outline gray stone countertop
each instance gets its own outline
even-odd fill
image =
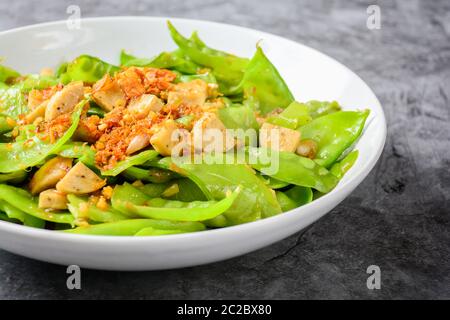
[[[450,238],[449,234],[450,178],[450,2],[445,0],[427,1],[330,1],[258,1],[254,0],[136,1],[125,0],[103,1],[32,1],[0,1],[0,30],[53,20],[65,19],[67,5],[79,4],[83,16],[136,15],[184,17],[217,21],[249,27],[280,35],[315,48],[335,58],[359,74],[375,92],[384,107],[388,122],[388,137],[383,156],[366,180],[339,206],[307,230],[254,253],[219,263],[178,270],[132,273],[82,270],[82,290],[69,291],[66,287],[66,268],[35,261],[0,251],[0,299],[7,299],[65,299],[128,298],[151,299],[241,299],[307,299],[312,298],[335,299],[383,299],[450,298]],[[377,264],[381,269],[382,286],[380,290],[368,290],[366,286],[366,267]],[[378,4],[381,10],[381,30],[369,30],[366,25],[369,4]]]

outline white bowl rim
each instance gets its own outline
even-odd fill
[[[224,23],[205,20],[160,16],[105,16],[101,17],[96,17],[82,18],[82,21],[87,21],[94,22],[98,20],[104,21],[113,20],[141,19],[144,20],[169,20],[173,22],[196,22],[210,24],[225,27],[231,27],[237,30],[255,32],[285,41],[297,46],[302,46],[304,49],[312,51],[316,54],[331,60],[345,70],[356,77],[368,90],[373,96],[375,103],[372,107],[377,109],[381,124],[381,135],[382,139],[377,141],[377,150],[366,163],[362,166],[358,172],[354,172],[352,177],[343,183],[339,185],[339,189],[334,189],[330,192],[307,204],[283,213],[274,216],[243,224],[232,226],[189,233],[143,237],[127,236],[97,235],[74,234],[54,231],[54,230],[41,229],[20,225],[0,220],[0,231],[4,230],[12,234],[20,235],[25,232],[31,237],[44,237],[50,240],[74,241],[80,243],[91,243],[95,241],[112,244],[119,243],[137,244],[171,242],[176,242],[188,239],[194,239],[199,237],[214,236],[220,237],[230,235],[236,232],[244,232],[249,229],[256,228],[270,224],[276,220],[288,219],[294,215],[300,215],[305,214],[309,211],[312,212],[328,199],[336,195],[344,193],[348,190],[360,184],[373,168],[381,155],[385,144],[387,132],[386,118],[382,107],[377,97],[362,78],[342,63],[318,50],[298,42],[273,34],[255,29]],[[0,32],[0,37],[7,34],[44,27],[66,23],[66,20],[53,21],[29,25],[11,29]]]

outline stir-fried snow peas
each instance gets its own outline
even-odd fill
[[[178,49],[148,58],[137,57],[124,51],[120,52],[120,62],[115,65],[89,55],[83,55],[60,65],[53,74],[47,69],[41,74],[23,75],[8,67],[0,65],[0,220],[72,234],[123,236],[157,236],[193,232],[251,222],[295,209],[332,190],[357,160],[358,152],[350,150],[363,131],[369,111],[343,111],[337,102],[318,101],[298,102],[276,68],[258,45],[252,59],[237,56],[208,47],[195,31],[190,37],[185,37],[169,22],[169,32]]]

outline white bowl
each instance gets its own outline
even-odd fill
[[[314,49],[274,35],[240,27],[210,22],[169,18],[184,35],[196,30],[208,45],[243,56],[251,57],[259,39],[266,54],[278,69],[297,99],[303,101],[312,99],[325,100],[337,100],[348,109],[370,108],[371,112],[364,132],[356,147],[359,151],[358,161],[334,190],[317,200],[304,206],[270,218],[242,225],[197,233],[151,237],[120,237],[75,235],[31,228],[0,221],[0,247],[11,252],[39,260],[66,265],[75,264],[82,267],[109,270],[148,270],[178,268],[209,263],[241,255],[263,247],[285,238],[301,230],[320,218],[335,207],[358,186],[374,166],[382,151],[386,136],[386,123],[382,108],[374,93],[359,77],[343,65]],[[109,17],[82,20],[80,29],[70,30],[64,21],[41,24],[12,30],[0,33],[0,56],[5,58],[4,63],[23,72],[38,72],[42,67],[55,66],[60,62],[71,59],[83,53],[97,56],[110,62],[117,63],[120,50],[125,49],[139,56],[149,57],[162,51],[175,48],[166,26],[167,18],[127,17]]]

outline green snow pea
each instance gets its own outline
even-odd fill
[[[230,208],[240,191],[238,188],[236,191],[230,194],[230,196],[219,201],[212,200],[204,201],[193,201],[187,202],[175,200],[168,200],[160,198],[155,198],[148,201],[145,206],[136,206],[132,207],[132,211],[136,212],[139,216],[157,219],[162,219],[174,221],[203,221],[212,219],[218,216]]]
[[[278,201],[279,201],[284,213],[285,212],[294,209],[308,203],[312,201],[313,197],[313,193],[311,188],[305,187],[295,186],[290,189],[284,192],[278,191],[276,192]]]
[[[82,142],[68,142],[61,147],[58,151],[57,154],[63,157],[68,158],[77,159],[82,162],[86,165],[91,168],[95,168],[95,156],[96,152],[87,144]]]
[[[20,221],[16,219],[12,219],[5,213],[0,211],[0,219],[1,221],[5,221],[7,222],[19,224],[20,222]]]
[[[139,231],[134,235],[137,236],[151,236],[166,235],[175,234],[186,233],[189,231],[185,231],[177,229],[166,230],[158,229],[151,227],[147,228],[145,228]]]
[[[122,174],[125,178],[131,181],[140,180],[144,182],[161,183],[167,182],[179,176],[175,173],[164,169],[156,168],[147,168],[145,169],[133,166],[123,171]]]
[[[45,221],[36,217],[30,215],[20,210],[8,203],[2,200],[0,202],[0,210],[6,213],[7,216],[12,219],[15,219],[24,224],[22,225],[38,228],[44,228],[45,226]]]
[[[259,173],[257,173],[258,177],[259,177],[266,183],[269,188],[274,189],[280,189],[290,185],[290,183],[279,180],[269,176],[263,175]]]
[[[18,209],[30,215],[43,220],[58,223],[73,224],[74,218],[72,214],[63,212],[62,213],[46,211],[38,207],[38,205],[35,199],[28,192],[23,189],[3,184],[0,184],[0,199],[4,201]]]
[[[115,187],[113,195],[113,205],[117,210],[122,211],[131,212],[139,216],[149,218],[177,221],[201,221],[211,219],[219,215],[228,209],[233,203],[240,191],[239,187],[231,193],[227,194],[227,197],[219,201],[212,200],[206,201],[197,201],[185,202],[174,200],[168,200],[160,198],[151,198],[141,191],[128,184]]]
[[[322,116],[303,126],[298,129],[301,133],[301,139],[313,139],[318,144],[318,150],[315,161],[322,166],[327,168],[331,166],[342,154],[346,150],[354,143],[361,134],[366,120],[369,114],[369,110],[363,111],[341,111]]]
[[[332,165],[331,169],[330,167],[330,172],[340,179],[344,176],[347,171],[353,166],[357,159],[359,154],[358,150],[354,150],[344,157],[343,159],[336,163]]]
[[[309,109],[308,109],[307,105],[294,101],[285,109],[278,115],[268,117],[267,122],[280,126],[292,129],[294,130],[300,126],[304,125],[310,122],[312,118],[309,113]]]
[[[284,192],[286,195],[295,201],[296,201],[298,207],[299,206],[311,202],[313,198],[313,194],[312,189],[308,187],[295,186]]]
[[[81,197],[71,194],[67,196],[69,203],[69,211],[77,218],[87,218],[92,221],[101,222],[111,222],[123,220],[128,219],[128,217],[124,215],[110,207],[108,210],[103,210],[96,207],[96,205],[89,203],[88,199],[84,197]]]
[[[289,211],[296,208],[297,207],[296,203],[283,192],[281,191],[276,191],[276,196],[281,208],[283,212]]]
[[[170,183],[168,187],[173,184],[178,184],[179,192],[172,196],[168,197],[168,199],[182,201],[186,202],[198,200],[204,201],[208,199],[207,198],[202,191],[192,180],[185,178],[180,178],[182,179],[177,179]]]
[[[159,198],[166,189],[171,186],[171,183],[152,183],[144,185],[140,187],[136,187],[142,192],[145,193],[148,197],[153,198]]]
[[[18,223],[21,222],[15,219],[11,218],[10,218],[4,213],[0,211],[0,220],[12,223]]]
[[[49,77],[33,75],[29,75],[22,81],[13,85],[8,86],[0,82],[0,113],[4,116],[8,116],[16,121],[19,115],[27,113],[28,111],[27,101],[24,95],[33,89],[43,89],[57,84],[57,80],[53,77]]]
[[[130,204],[139,203],[141,204],[146,202],[150,197],[146,194],[128,183],[124,183],[123,185],[115,185],[113,193],[111,199],[111,204],[114,210],[118,211],[127,216],[134,218],[138,216],[130,210]]]
[[[204,73],[189,75],[178,74],[177,77],[174,82],[176,83],[183,82],[188,82],[199,79],[204,81],[207,83],[212,83],[217,84],[217,80],[213,73],[209,72]]]
[[[24,114],[28,111],[27,103],[25,97],[24,93],[20,85],[14,85],[9,87],[5,86],[0,86],[0,112],[5,115],[17,121],[19,115]]]
[[[113,74],[121,69],[120,68],[99,59],[99,58],[87,55],[82,55],[72,60],[74,61],[68,63],[64,72],[60,75],[60,79],[62,83],[66,84],[75,81],[82,81],[88,83],[94,83],[102,78],[106,73]]]
[[[43,76],[35,74],[32,74],[28,75],[20,82],[18,84],[23,92],[28,92],[32,90],[33,89],[39,89],[37,90],[48,88],[52,86],[56,85],[59,83],[58,79],[52,76]]]
[[[220,228],[228,226],[229,224],[228,220],[224,214],[222,214],[212,219],[204,221],[203,222],[207,227],[214,228]]]
[[[22,125],[17,127],[18,131],[18,135],[16,136],[14,140],[15,142],[24,141],[30,139],[32,139],[36,134],[36,129],[37,129],[36,125],[30,124],[28,125]]]
[[[324,193],[331,191],[336,186],[338,179],[325,168],[319,165],[311,159],[299,156],[294,153],[270,150],[263,148],[248,148],[249,160],[252,167],[257,170],[276,179],[300,186],[313,188]],[[278,161],[278,170],[274,170],[274,172],[266,172],[269,167],[274,165],[273,162],[269,163],[266,161],[266,157],[275,161]]]
[[[13,69],[3,65],[0,65],[0,82],[6,82],[11,79],[16,78],[20,76],[20,73],[14,70]]]
[[[208,199],[222,199],[227,196],[227,192],[234,190],[237,186],[242,185],[242,190],[234,203],[223,215],[226,219],[228,225],[234,225],[253,221],[280,213],[281,209],[272,190],[268,188],[264,181],[257,177],[255,173],[247,164],[236,162],[232,154],[232,159],[227,158],[225,162],[219,163],[215,163],[210,159],[211,155],[204,155],[204,160],[200,163],[192,163],[181,159],[175,163],[168,165],[169,168],[187,177],[196,183]],[[166,157],[159,163],[167,162]]]
[[[145,162],[150,161],[154,159],[159,155],[157,151],[153,150],[147,150],[133,156],[130,156],[124,160],[117,163],[114,168],[107,170],[102,170],[101,173],[104,176],[116,176],[122,172],[133,166],[144,164]]]
[[[232,129],[243,129],[245,130],[250,129],[259,130],[259,125],[256,119],[256,117],[253,109],[247,106],[232,106],[219,109],[218,114],[220,119],[227,128]]]
[[[147,228],[153,228],[159,230],[179,230],[185,232],[190,232],[201,231],[205,229],[205,227],[202,223],[196,222],[179,222],[148,219],[131,219],[120,221],[105,223],[76,228],[74,229],[64,230],[63,232],[79,234],[96,235],[130,236],[134,235],[140,231]]]
[[[170,182],[162,183],[155,183],[147,184],[141,187],[137,188],[151,198],[157,198],[161,197],[166,198],[171,200],[175,200],[187,202],[191,201],[202,200],[200,201],[208,200],[198,186],[193,182],[189,179],[185,178],[180,178],[182,179],[177,179]],[[171,196],[164,196],[164,191],[176,185],[179,191]]]
[[[14,184],[23,182],[26,178],[27,176],[27,172],[23,170],[19,170],[21,171],[16,171],[8,173],[0,173],[0,183],[2,183],[6,182]]]
[[[255,54],[248,65],[242,80],[237,87],[233,88],[232,94],[243,92],[244,94],[245,103],[263,114],[266,114],[277,108],[286,108],[290,103],[294,101],[294,98],[288,87],[273,64],[267,58],[260,47],[258,46]]]
[[[87,116],[92,116],[94,115],[99,117],[102,118],[104,117],[106,113],[105,110],[104,110],[97,105],[93,105],[95,104],[91,101],[90,103],[90,107],[87,112]]]
[[[155,57],[151,58],[138,58],[132,55],[128,54],[122,50],[120,58],[121,65],[124,66],[149,67],[167,69],[173,69],[185,74],[196,74],[200,68],[198,65],[184,57],[182,50],[178,50],[171,52],[163,52]]]
[[[144,58],[139,58],[126,52],[125,50],[121,50],[119,59],[120,61],[120,66],[133,66],[142,67],[147,65],[151,63],[152,59]]]
[[[8,173],[25,169],[36,165],[42,162],[47,156],[58,152],[61,147],[70,139],[77,128],[82,110],[87,100],[83,100],[76,107],[71,117],[72,123],[65,133],[53,144],[47,139],[43,140],[41,135],[35,135],[32,139],[10,143],[0,143],[0,173]]]
[[[64,74],[67,70],[67,68],[69,64],[69,62],[62,62],[56,69],[55,73],[55,77],[59,79],[60,79],[62,74]]]
[[[0,115],[0,134],[2,134],[11,131],[14,127],[14,121],[12,121],[8,120],[8,116]]]
[[[169,170],[177,174],[177,173],[172,170],[171,165],[172,167],[172,162],[171,157],[166,157],[160,158],[162,157],[157,157],[157,158],[147,162],[142,165],[142,166],[147,167],[159,168],[160,169]]]
[[[316,118],[322,116],[339,111],[341,111],[341,108],[338,102],[334,101],[329,102],[327,101],[322,101],[312,100],[307,102],[303,105],[306,105],[309,113],[312,118]]]
[[[195,32],[189,40],[179,33],[169,21],[168,26],[170,31],[171,37],[181,50],[189,59],[198,64],[212,69],[215,76],[219,83],[221,93],[227,94],[232,86],[238,85],[242,78],[249,62],[249,60],[245,58],[241,58],[234,55],[230,54],[207,47],[198,37],[198,36]]]

